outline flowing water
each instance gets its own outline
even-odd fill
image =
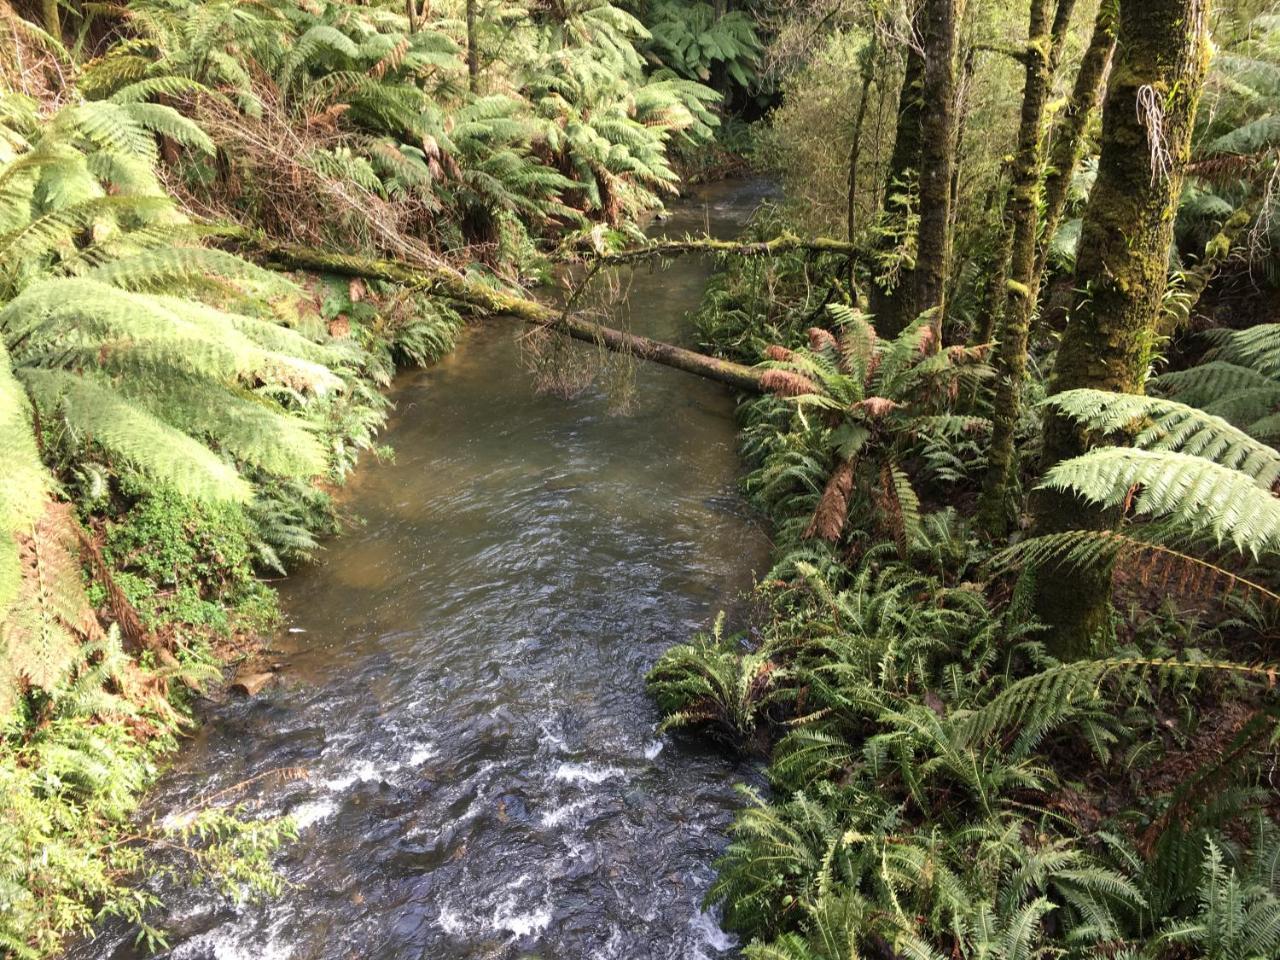
[[[210,706],[203,726],[152,796],[158,814],[277,767],[303,766],[308,778],[286,784],[266,779],[246,793],[263,811],[293,814],[301,835],[280,854],[280,867],[295,886],[270,903],[240,908],[194,894],[177,899],[168,918],[175,960],[502,958],[711,958],[732,949],[732,942],[699,907],[738,797],[731,786],[754,772],[697,744],[656,734],[657,712],[643,690],[643,675],[661,652],[736,603],[766,562],[767,542],[738,497],[732,396],[725,387],[652,364],[637,368],[633,407],[619,416],[599,389],[568,399],[536,394],[521,363],[516,324],[497,320],[472,330],[448,360],[397,382],[395,418],[385,438],[396,450],[394,463],[361,466],[346,502],[362,523],[328,546],[323,561],[283,584],[282,682],[258,698]],[[628,293],[630,329],[664,339],[688,341],[683,312],[697,304],[711,265],[686,257],[655,273],[636,271]],[[763,195],[759,183],[711,187],[676,205],[667,233],[703,230],[732,236]],[[130,932],[109,929],[71,952],[77,958],[134,958]]]

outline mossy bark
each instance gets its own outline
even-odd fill
[[[900,90],[894,143],[887,168],[882,207],[885,225],[889,231],[905,231],[912,212],[912,197],[916,192],[916,185],[921,156],[921,117],[923,106],[922,92],[925,72],[925,58],[912,44],[906,51],[904,76]],[[892,284],[874,277],[869,294],[869,303],[876,327],[882,336],[890,339],[906,327],[904,302],[915,289],[911,266],[903,263]],[[894,243],[888,231],[880,242],[880,253],[888,253]]]
[[[62,40],[62,32],[60,10],[58,0],[41,0],[42,26],[47,33],[58,40]]]
[[[870,40],[861,53],[862,61],[858,104],[853,124],[848,166],[846,209],[846,239],[851,244],[855,243],[857,224],[857,187],[862,135],[871,89],[874,79],[878,48],[878,33],[873,31]],[[848,267],[848,283],[851,302],[857,303],[855,259],[850,257]]]
[[[476,32],[477,0],[466,0],[465,9],[466,35],[466,59],[468,74],[468,86],[470,93],[477,94],[479,86],[479,54],[477,44]]]
[[[783,232],[780,236],[764,241],[731,241],[701,236],[691,236],[681,239],[659,240],[625,249],[600,253],[583,253],[587,258],[609,265],[616,265],[683,254],[711,253],[738,256],[746,258],[767,257],[796,250],[805,250],[815,253],[841,254],[856,258],[860,252],[860,247],[848,241],[822,237],[806,238]]]
[[[1140,393],[1151,355],[1165,290],[1174,217],[1189,153],[1193,120],[1208,64],[1207,0],[1121,0],[1116,53],[1104,108],[1099,171],[1083,221],[1075,278],[1077,296],[1049,385],[1050,394],[1083,387],[1121,392]],[[1111,600],[1111,570],[1104,565],[1076,571],[1049,564],[1034,572],[1033,610],[1049,628],[1047,642],[1054,655],[1067,659],[1083,657],[1105,640]],[[1040,490],[1033,500],[1035,534],[1111,526],[1116,521],[1071,495]],[[1086,450],[1086,438],[1072,422],[1049,411],[1045,418],[1041,471]]]
[[[965,55],[956,86],[954,133],[949,194],[948,229],[950,240],[948,245],[949,261],[947,265],[948,280],[944,303],[951,303],[961,280],[961,272],[956,269],[958,259],[956,227],[959,207],[960,182],[966,146],[965,141],[968,130],[972,84],[972,80],[976,67],[976,47],[970,44]]]
[[[1034,286],[1038,289],[1047,259],[1049,247],[1059,227],[1065,210],[1070,188],[1085,146],[1085,133],[1097,107],[1115,47],[1117,0],[1103,0],[1098,11],[1090,41],[1082,57],[1071,95],[1053,135],[1043,188],[1042,221],[1034,275]]]
[[[921,14],[926,59],[922,90],[925,106],[921,116],[921,155],[919,179],[920,213],[913,292],[900,318],[908,323],[925,310],[935,310],[933,325],[940,334],[945,306],[944,302],[951,246],[950,218],[952,173],[955,157],[957,17],[959,0],[925,0]],[[941,337],[934,337],[934,345],[941,345]]]
[[[1060,0],[1055,16],[1051,0],[1032,0],[1027,44],[1022,56],[1025,69],[1024,90],[1007,218],[1010,231],[1008,267],[1004,283],[1004,324],[996,357],[997,378],[992,437],[988,453],[988,467],[978,514],[981,524],[990,537],[1004,535],[1011,517],[1009,488],[1015,467],[1014,434],[1021,412],[1023,385],[1026,376],[1029,327],[1037,297],[1033,284],[1042,162],[1041,139],[1046,105],[1050,91],[1054,64],[1069,22],[1073,0]]]

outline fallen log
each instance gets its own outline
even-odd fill
[[[561,332],[575,339],[702,376],[750,392],[764,392],[761,370],[609,327],[561,311],[534,299],[500,291],[445,265],[418,265],[399,260],[368,258],[279,242],[237,226],[219,227],[207,229],[206,235],[231,241],[269,266],[394,282],[465,304],[486,313],[513,316],[529,324]]]
[[[728,241],[702,236],[660,240],[616,251],[583,251],[589,258],[607,265],[619,265],[646,259],[693,253],[727,254],[747,258],[773,256],[798,250],[820,253],[836,253],[855,258],[859,252],[858,246],[847,241],[827,238],[804,238],[785,232],[778,237],[763,241]]]

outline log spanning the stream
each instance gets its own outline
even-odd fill
[[[774,256],[798,250],[816,253],[835,253],[854,258],[859,257],[859,246],[847,241],[828,238],[803,238],[787,232],[777,237],[762,241],[729,241],[701,236],[656,241],[629,248],[613,251],[583,251],[585,258],[607,265],[625,264],[647,259],[694,253],[726,254],[746,258]]]
[[[419,265],[400,260],[368,258],[275,241],[261,234],[236,227],[216,227],[205,231],[206,235],[233,241],[268,265],[285,269],[295,269],[392,282],[462,303],[486,313],[513,316],[529,324],[561,332],[573,338],[602,346],[613,351],[669,366],[751,392],[765,392],[762,379],[764,371],[602,325],[562,311],[533,299],[500,291],[445,265]]]

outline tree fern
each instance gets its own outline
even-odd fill
[[[121,398],[108,383],[92,377],[56,370],[24,369],[18,374],[39,407],[64,420],[68,429],[84,443],[94,443],[113,456],[199,499],[246,501],[251,497],[250,487],[231,464],[223,460],[199,442]]]
[[[1256,558],[1280,549],[1280,503],[1267,489],[1243,473],[1188,454],[1105,447],[1055,465],[1041,483],[1048,488],[1071,492],[1104,509],[1125,506],[1136,516],[1169,517],[1191,531],[1211,533],[1219,543],[1229,539],[1238,549]]]
[[[0,339],[0,449],[5,450],[6,466],[0,478],[0,621],[19,592],[21,577],[21,566],[16,535],[28,530],[42,511],[50,480],[41,462],[33,430],[31,406],[23,388],[13,376],[4,343]]]
[[[1076,570],[1111,567],[1123,560],[1126,573],[1146,586],[1157,586],[1184,596],[1207,596],[1222,597],[1233,594],[1258,598],[1280,606],[1280,594],[1259,583],[1214,562],[1159,542],[1150,529],[1137,528],[1126,532],[1110,530],[1079,530],[1028,538],[1007,548],[992,558],[991,564],[996,571],[1016,566],[1038,567],[1053,564]]]
[[[1222,418],[1185,404],[1153,397],[1082,389],[1063,392],[1050,397],[1045,403],[1092,430],[1106,434],[1127,433],[1133,446],[1142,450],[1176,452],[1199,457],[1249,476],[1264,488],[1271,488],[1280,476],[1280,452],[1260,442]]]
[[[22,588],[0,621],[0,718],[8,717],[16,692],[30,684],[55,697],[81,658],[81,640],[96,637],[99,631],[95,613],[89,606],[83,586],[75,536],[70,527],[75,521],[66,507],[49,503],[40,518],[16,536],[22,573]]]
[[[1238,426],[1244,426],[1274,411],[1280,404],[1280,385],[1276,379],[1245,366],[1215,359],[1184,370],[1167,373],[1154,378],[1153,386],[1160,391],[1226,419]]]

